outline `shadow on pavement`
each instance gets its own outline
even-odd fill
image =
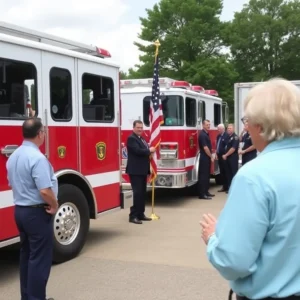
[[[19,243],[14,245],[3,248],[0,249],[0,285],[2,284],[12,276],[18,276],[19,258]]]

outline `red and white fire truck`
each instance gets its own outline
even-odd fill
[[[198,136],[199,132],[202,128],[202,121],[208,118],[211,122],[210,136],[212,143],[213,152],[216,146],[217,126],[223,122],[227,122],[228,114],[228,104],[218,97],[218,93],[213,90],[205,90],[200,86],[193,86],[189,83],[185,81],[179,81],[168,78],[159,78],[162,101],[162,107],[164,118],[164,123],[161,127],[162,138],[160,148],[160,158],[158,162],[158,175],[155,182],[155,187],[162,188],[182,188],[196,184],[198,180],[199,157]],[[121,80],[122,126],[121,138],[122,146],[122,179],[124,188],[129,187],[129,178],[125,173],[125,169],[127,162],[127,156],[126,141],[128,136],[132,131],[132,126],[135,119],[143,120],[145,129],[144,134],[145,139],[149,141],[150,137],[149,130],[149,112],[153,78],[147,78],[145,79]],[[217,162],[212,165],[211,175],[219,180],[219,170]]]
[[[54,261],[63,262],[76,256],[81,250],[85,242],[91,219],[95,219],[105,213],[115,211],[130,206],[132,202],[131,192],[127,191],[125,195],[121,192],[120,151],[120,100],[119,66],[103,57],[110,57],[109,51],[1,22],[0,27],[0,248],[20,241],[14,219],[14,208],[12,191],[8,184],[6,172],[6,160],[22,142],[21,126],[29,111],[41,118],[45,126],[46,134],[45,143],[41,149],[53,165],[59,184],[59,209],[54,218],[54,234],[55,238]]]

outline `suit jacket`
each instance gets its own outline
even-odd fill
[[[133,133],[128,137],[127,142],[127,147],[128,157],[126,169],[126,173],[130,175],[146,175],[150,174],[150,152],[149,147],[144,144],[142,140],[146,141],[141,137],[139,137],[134,133]]]
[[[218,151],[217,147],[218,145],[219,139],[221,138],[219,146],[219,153],[216,154],[220,155],[224,155],[226,152],[226,147],[228,140],[228,135],[225,131],[223,134],[223,135],[222,137],[220,133],[217,137],[216,144],[216,151]]]

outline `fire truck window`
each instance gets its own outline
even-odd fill
[[[202,120],[205,120],[206,118],[206,102],[204,101],[202,101],[202,106],[203,104],[202,109]]]
[[[183,126],[184,124],[184,113],[183,98],[180,96],[172,95],[166,96],[164,95],[161,97],[162,101],[162,107],[164,122],[161,126]],[[145,126],[150,126],[149,117],[151,96],[148,96],[143,99],[143,119]]]
[[[195,127],[197,123],[197,119],[196,114],[197,113],[196,106],[196,100],[191,98],[188,98],[187,96],[185,103],[186,101],[186,126],[191,127]]]
[[[70,121],[72,118],[72,81],[70,72],[68,70],[54,67],[50,72],[50,105],[51,115],[54,121]]]
[[[216,104],[215,102],[214,107],[214,126],[217,127],[221,122],[221,106],[220,104]]]
[[[0,58],[0,119],[23,119],[37,115],[37,75],[36,67],[30,63],[22,62]]]
[[[113,122],[115,117],[114,110],[114,93],[113,95],[114,87],[113,80],[110,78],[89,74],[83,74],[82,79],[82,93],[83,117],[86,122]]]

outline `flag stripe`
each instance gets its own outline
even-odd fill
[[[159,146],[161,139],[161,135],[160,126],[163,122],[163,118],[162,105],[160,96],[159,77],[159,60],[158,55],[156,55],[154,67],[152,93],[150,104],[149,120],[150,122],[150,147],[155,147],[156,151],[152,155],[150,158],[150,164],[151,170],[150,183],[157,177],[157,161],[159,158]]]

